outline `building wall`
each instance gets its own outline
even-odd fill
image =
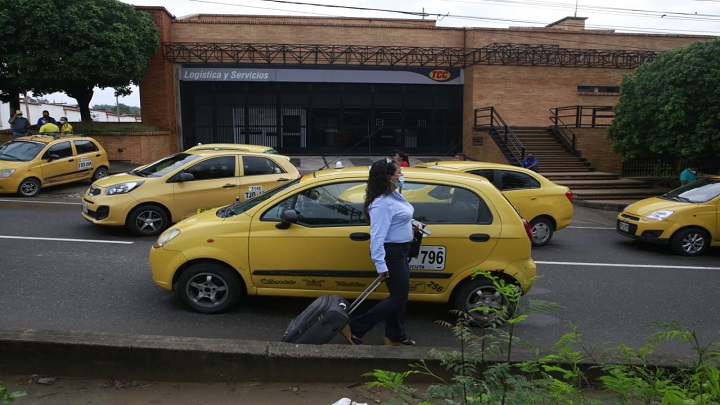
[[[286,44],[291,45],[364,45],[371,46],[481,48],[497,43],[543,45],[574,49],[663,51],[711,37],[677,35],[621,34],[610,31],[584,30],[584,19],[566,18],[551,27],[512,27],[508,29],[435,27],[434,22],[423,20],[281,17],[210,15],[193,16],[180,20],[175,19],[162,7],[137,7],[152,13],[161,34],[161,42]],[[473,138],[480,134],[473,129],[474,109],[493,105],[510,126],[549,126],[550,108],[578,105],[614,105],[618,99],[617,94],[590,95],[577,93],[577,86],[620,86],[624,74],[631,73],[631,69],[607,68],[522,66],[510,65],[474,65],[465,70],[463,137],[464,151],[472,158],[483,160],[496,160],[496,150],[489,144],[493,141],[484,135],[482,145],[473,145]],[[144,122],[167,130],[176,136],[175,149],[180,150],[179,97],[173,64],[164,59],[162,46],[153,58],[140,88]],[[598,148],[598,155],[609,152],[605,144],[589,142],[583,154],[591,154],[590,149]]]

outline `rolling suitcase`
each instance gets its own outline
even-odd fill
[[[290,322],[281,341],[289,343],[320,344],[325,344],[332,340],[348,322],[350,314],[384,281],[378,277],[369,285],[353,303],[348,306],[348,302],[342,297],[335,295],[324,295],[319,297],[314,301],[299,315]]]

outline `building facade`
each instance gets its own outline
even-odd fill
[[[437,27],[434,21],[362,18],[322,18],[227,15],[196,15],[177,19],[161,7],[137,7],[151,14],[160,31],[161,47],[152,59],[140,88],[143,122],[174,134],[171,147],[181,150],[198,143],[228,142],[270,145],[287,154],[383,154],[399,149],[414,154],[450,155],[461,150],[475,159],[492,160],[498,149],[476,128],[475,109],[493,106],[509,126],[549,126],[550,109],[572,106],[611,106],[617,103],[622,76],[666,50],[709,38],[704,36],[629,34],[585,29],[585,18],[567,17],[545,27],[497,29]]]

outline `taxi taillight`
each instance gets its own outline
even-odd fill
[[[568,190],[565,194],[569,201],[572,202],[574,196],[571,190]]]
[[[524,219],[522,219],[523,224],[527,234],[531,242],[532,242],[533,233],[532,228],[528,222]]]

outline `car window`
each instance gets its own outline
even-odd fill
[[[29,161],[36,157],[44,147],[46,145],[40,142],[20,141],[11,141],[4,144],[0,145],[0,160],[19,161]]]
[[[501,174],[502,182],[502,186],[501,190],[505,191],[507,190],[540,188],[540,184],[538,180],[527,174],[519,172],[503,170]]]
[[[179,153],[161,159],[132,172],[130,173],[143,177],[161,177],[179,168],[200,157],[199,155],[183,153]]]
[[[55,144],[51,146],[44,154],[43,158],[49,158],[51,154],[55,154],[60,158],[70,157],[74,155],[72,151],[70,141],[64,141]]]
[[[412,204],[415,210],[414,218],[427,224],[488,224],[492,222],[492,214],[485,201],[472,191],[459,187],[443,185],[424,184],[418,189],[418,183],[409,183],[413,185],[411,193],[404,188],[402,192],[406,200]]]
[[[367,221],[363,217],[364,189],[367,184],[363,182],[344,182],[325,185],[305,190],[285,199],[271,208],[262,215],[261,220],[280,221],[282,213],[289,208],[297,211],[299,224],[309,226],[348,226],[367,225]],[[361,193],[357,192],[362,189]]]
[[[286,172],[279,165],[272,160],[268,158],[253,156],[243,156],[242,158],[245,176],[275,174],[280,174]]]
[[[90,153],[100,151],[96,144],[89,140],[76,140],[72,142],[74,142],[77,153],[78,154]]]
[[[494,178],[494,174],[495,170],[493,169],[476,169],[478,170],[474,170],[470,171],[470,173],[481,176],[485,178],[494,184],[495,184]]]
[[[683,186],[665,194],[663,197],[671,200],[695,203],[704,203],[720,195],[720,181],[712,178],[705,178]]]
[[[235,164],[236,160],[235,156],[221,156],[207,159],[192,165],[185,169],[184,172],[192,174],[195,181],[202,180],[226,178],[235,176]]]

